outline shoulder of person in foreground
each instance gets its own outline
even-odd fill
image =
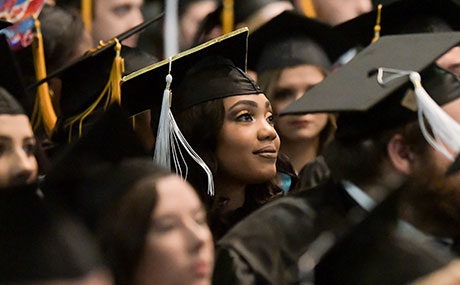
[[[286,279],[296,278],[297,274],[296,264],[299,252],[302,252],[302,247],[309,244],[308,240],[314,239],[314,228],[315,212],[308,204],[305,193],[282,198],[263,207],[250,215],[239,223],[226,234],[217,244],[216,261],[213,284],[258,284],[262,282],[277,284],[284,283]]]

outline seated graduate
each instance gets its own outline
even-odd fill
[[[371,30],[381,35],[407,34],[418,33],[434,33],[454,31],[460,31],[460,25],[459,16],[460,10],[460,2],[453,0],[442,0],[438,1],[422,0],[399,0],[387,5],[383,4],[381,11],[377,8],[367,13],[350,20],[335,27],[337,31],[347,37],[348,40],[356,45],[364,47],[370,44],[374,36]],[[460,77],[460,47],[456,46],[437,60],[437,64]]]
[[[2,230],[0,237],[0,283],[16,285],[36,284],[45,285],[64,285],[68,284],[89,285],[93,284],[112,285],[113,279],[110,273],[103,264],[100,253],[97,248],[95,242],[77,219],[65,212],[56,204],[39,196],[37,184],[33,183],[28,185],[4,188],[0,189],[0,226]]]
[[[224,233],[234,224],[260,206],[273,199],[281,190],[274,183],[279,146],[279,138],[274,128],[271,104],[258,86],[245,72],[246,62],[247,29],[242,29],[221,37],[142,70],[124,78],[122,89],[126,97],[125,101],[135,99],[132,104],[139,104],[140,100],[135,97],[144,97],[143,106],[153,106],[156,114],[161,113],[153,121],[154,132],[157,132],[155,158],[167,167],[173,167],[178,173],[182,173],[197,191],[204,202],[209,215],[211,229],[216,239]],[[163,97],[159,96],[166,85],[161,79],[167,76],[169,81]],[[171,108],[169,112],[169,86],[172,94]],[[151,96],[146,97],[141,90],[151,90]],[[162,110],[158,112],[160,99],[164,100]],[[193,160],[187,154],[192,154]]]
[[[430,118],[435,114],[447,112],[451,116],[458,110],[459,80],[452,73],[431,64],[441,55],[460,41],[459,33],[384,37],[364,50],[349,63],[328,77],[296,102],[284,109],[286,114],[298,114],[314,112],[339,112],[336,136],[326,149],[324,155],[334,180],[289,198],[281,199],[261,209],[241,222],[219,241],[215,276],[229,276],[228,280],[242,278],[263,282],[280,283],[298,282],[297,263],[300,252],[305,252],[311,242],[323,232],[328,231],[338,237],[354,226],[346,216],[362,217],[387,195],[402,185],[417,184],[420,191],[425,187],[434,189],[425,181],[435,179],[448,180],[438,176],[439,171],[443,171],[447,159],[437,156],[428,142],[433,142],[424,130],[423,120],[417,121],[417,102],[421,111],[430,123],[433,130],[438,129],[437,135],[454,132],[456,122],[449,118],[447,123]],[[406,72],[395,79],[391,70],[380,69],[388,66],[406,70],[415,70],[422,73],[423,84],[436,103],[444,107],[442,111],[427,95],[422,97],[421,89],[412,88]],[[439,212],[445,204],[454,205],[456,200],[448,197],[457,195],[452,187],[448,192],[438,191],[429,195],[444,202],[430,203]],[[416,175],[427,164],[422,161],[432,161],[433,170],[421,177]],[[451,224],[442,228],[454,231],[459,228]],[[443,219],[450,220],[452,215],[444,210]],[[419,102],[425,99],[431,103],[428,107]],[[420,87],[415,75],[410,78]],[[380,81],[385,70],[385,81]],[[271,221],[262,226],[260,221]],[[423,155],[422,148],[430,155]],[[438,221],[437,225],[444,225]]]
[[[33,85],[34,87],[58,78],[60,82],[59,95],[59,107],[60,113],[51,134],[51,138],[57,149],[84,133],[86,126],[90,125],[93,120],[98,117],[109,104],[115,102],[121,103],[121,97],[119,85],[122,76],[143,67],[156,62],[156,58],[137,48],[132,48],[119,44],[122,40],[127,38],[162,18],[158,17],[149,20],[123,33],[109,42],[89,51],[83,56],[51,73],[44,79]],[[142,138],[143,142],[148,149],[153,148],[153,137],[150,130],[150,114],[128,114],[136,116],[135,121],[136,130]]]
[[[206,212],[192,187],[178,176],[158,168],[149,158],[137,138],[128,119],[116,104],[109,108],[79,140],[58,160],[48,175],[44,190],[47,197],[53,197],[60,200],[82,219],[98,240],[106,263],[113,273],[116,284],[210,284],[213,265],[214,251],[212,236],[206,221]],[[64,169],[71,161],[72,167]]]
[[[304,17],[294,12],[286,11],[271,20],[250,35],[249,40],[248,68],[257,72],[258,76],[258,83],[272,104],[275,114],[275,125],[281,140],[280,152],[287,155],[296,172],[300,173],[306,165],[320,155],[326,143],[332,138],[335,131],[335,116],[324,113],[319,114],[277,116],[289,104],[303,96],[305,92],[323,80],[329,72],[331,65],[344,51],[340,49],[342,42],[329,26]],[[305,189],[316,185],[324,178],[328,177],[329,170],[325,167],[318,167],[314,175],[305,174],[300,180]],[[283,175],[280,182],[285,191],[289,190],[290,179]]]

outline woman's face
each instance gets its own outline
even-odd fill
[[[280,144],[280,140],[274,128],[272,109],[270,103],[263,93],[256,95],[247,95],[227,97],[223,101],[225,112],[225,116],[223,125],[218,135],[216,154],[219,167],[219,174],[222,174],[231,179],[235,179],[239,182],[246,184],[253,184],[262,183],[271,179],[276,175],[276,161]]]
[[[271,102],[275,111],[279,113],[291,103],[303,96],[305,92],[315,85],[319,83],[324,79],[324,75],[317,67],[310,65],[302,65],[283,69],[275,86]],[[320,133],[326,125],[328,120],[328,115],[324,113],[317,113],[319,114],[291,115],[277,117],[276,124],[277,129],[282,140],[297,141],[309,140],[318,137]]]
[[[14,186],[33,182],[37,178],[38,166],[34,153],[36,142],[27,115],[8,115],[4,114],[0,116],[0,187]]]
[[[214,255],[214,248],[212,236],[207,224],[205,211],[193,188],[177,176],[172,175],[161,179],[157,182],[158,202],[152,214],[152,226],[147,235],[144,256],[140,263],[136,276],[136,284],[210,284],[213,267]]]

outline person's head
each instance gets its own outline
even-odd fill
[[[30,183],[36,180],[38,169],[38,164],[34,154],[36,142],[30,123],[29,119],[17,101],[4,89],[0,87],[0,178],[0,187],[4,187]]]
[[[450,50],[445,54],[437,60],[437,64],[450,71],[458,76],[460,76],[460,46],[456,46]]]
[[[206,16],[217,8],[217,1],[213,0],[189,0],[185,1],[179,1],[179,26],[181,35],[180,40],[181,51],[189,48],[192,46],[194,38],[198,30],[199,26],[201,22]]]
[[[265,95],[261,94],[234,96],[214,100],[191,107],[180,114],[177,118],[179,126],[190,144],[194,146],[199,155],[206,161],[213,171],[217,178],[223,178],[246,185],[265,183],[276,176],[276,161],[279,148],[280,140],[275,130],[271,105]]]
[[[313,4],[316,14],[317,18],[331,25],[336,25],[349,20],[372,10],[372,0],[346,0],[342,1],[326,0],[312,0]]]
[[[118,35],[139,24],[144,20],[140,9],[143,3],[143,0],[94,0],[93,7],[92,38],[96,46],[101,41],[107,41]],[[137,45],[138,35],[133,35],[133,36],[123,41],[123,44],[127,46],[134,47]]]
[[[213,243],[211,234],[206,222],[206,213],[198,197],[191,186],[179,177],[157,168],[152,162],[145,160],[130,160],[121,164],[118,170],[128,169],[132,173],[136,170],[139,175],[127,185],[126,193],[111,207],[111,211],[104,219],[101,234],[101,244],[109,265],[115,276],[116,284],[209,284],[212,272],[213,262]]]
[[[258,81],[261,87],[265,92],[271,103],[275,114],[280,112],[291,103],[303,96],[310,88],[319,83],[327,76],[328,72],[324,68],[313,65],[296,65],[298,66],[288,67],[282,69],[266,71],[260,75]],[[281,116],[276,118],[276,128],[282,141],[314,141],[319,138],[319,147],[318,151],[320,152],[325,143],[331,139],[335,130],[335,119],[333,115],[329,115],[325,113],[318,114],[292,115]]]

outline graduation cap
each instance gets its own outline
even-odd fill
[[[345,40],[340,38],[339,34],[335,33],[330,26],[291,11],[285,11],[265,24],[255,31],[249,36],[248,59],[248,68],[254,70],[258,73],[268,70],[277,69],[305,64],[320,66],[326,68],[331,68],[331,62],[335,62],[338,57],[346,51],[344,47]]]
[[[90,51],[75,61],[66,65],[50,74],[44,79],[29,87],[29,89],[33,88],[53,78],[58,77],[62,80],[61,99],[60,103],[61,107],[61,115],[56,128],[58,133],[67,132],[71,132],[74,124],[79,123],[78,133],[81,134],[83,122],[97,108],[101,106],[105,108],[110,104],[116,102],[120,103],[121,99],[119,83],[121,79],[122,74],[126,74],[152,63],[156,61],[154,57],[136,48],[131,48],[120,45],[120,42],[134,34],[141,31],[149,25],[157,21],[164,16],[162,14],[137,26],[121,34],[109,42],[101,44],[98,48]],[[54,138],[59,140],[59,134]]]
[[[420,232],[410,232],[398,224],[398,209],[403,189],[399,189],[391,194],[381,203],[361,222],[324,254],[315,268],[314,277],[315,284],[406,284],[439,269],[448,264],[450,260],[448,256],[440,254],[438,249],[430,247],[423,239]]]
[[[0,189],[0,250],[2,254],[0,258],[0,284],[28,284],[66,279],[75,279],[84,277],[93,270],[102,266],[99,254],[94,242],[84,228],[74,219],[53,204],[37,195],[37,184],[30,184],[25,186]]]
[[[247,27],[222,36],[153,65],[123,77],[122,90],[125,97],[123,103],[128,109],[141,111],[147,108],[152,108],[151,112],[153,120],[152,124],[159,125],[157,135],[154,159],[160,165],[168,169],[171,169],[170,155],[175,153],[175,143],[179,142],[199,165],[203,167],[208,177],[208,192],[212,195],[213,189],[212,173],[203,161],[186,141],[177,126],[172,114],[177,114],[195,105],[213,100],[233,96],[263,93],[255,82],[244,72],[246,65],[247,40],[248,32]],[[172,159],[175,163],[179,158]],[[166,76],[166,82],[162,81]]]
[[[128,159],[142,157],[148,158],[147,153],[134,132],[126,114],[122,111],[119,105],[113,103],[94,123],[83,136],[68,146],[55,161],[48,173],[42,190],[48,198],[52,197],[59,201],[63,201],[66,206],[80,217],[93,231],[97,225],[98,217],[102,216],[108,204],[126,190],[121,187],[126,181],[136,177],[135,173],[128,175],[115,171],[111,173],[106,172]],[[97,185],[102,189],[91,188],[87,185]]]
[[[10,50],[8,42],[4,34],[0,34],[0,52],[2,55],[0,58],[0,66],[9,68],[0,68],[0,87],[4,88],[1,92],[0,114],[26,114],[17,101],[21,102],[25,106],[30,106],[25,101],[27,97],[18,65],[11,50]],[[31,108],[27,108],[29,115],[31,112]]]
[[[460,20],[458,16],[460,13],[460,3],[453,0],[439,0],[435,1],[427,0],[400,0],[387,5],[383,5],[380,17],[380,36],[399,34],[417,33],[440,32],[456,31],[460,30]],[[335,27],[337,31],[347,37],[349,41],[357,45],[366,46],[370,44],[375,35],[374,30],[379,15],[378,8],[368,12]]]
[[[460,32],[444,33],[386,36],[368,47],[360,53],[349,63],[329,76],[322,82],[310,90],[301,98],[287,107],[281,114],[294,114],[324,112],[340,112],[336,137],[341,139],[363,137],[386,128],[394,127],[415,118],[416,110],[419,114],[419,123],[425,137],[430,144],[451,159],[451,155],[436,142],[438,137],[453,149],[458,151],[460,140],[456,135],[459,131],[457,123],[440,108],[437,104],[444,104],[460,96],[459,80],[455,75],[434,65],[435,60],[452,47],[460,43]],[[427,120],[430,125],[435,137],[431,137],[426,130],[423,118]],[[423,88],[425,84],[429,89],[430,97]]]

